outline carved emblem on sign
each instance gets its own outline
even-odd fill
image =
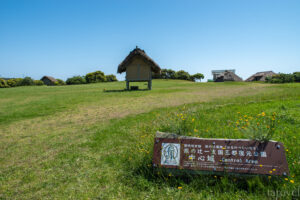
[[[161,160],[161,165],[166,165],[179,166],[180,162],[180,144],[172,143],[162,143]]]

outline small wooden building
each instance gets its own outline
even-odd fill
[[[56,83],[57,81],[54,77],[48,76],[43,76],[41,80],[43,81],[45,85],[52,86],[50,85],[55,85],[55,81]]]
[[[133,50],[129,54],[118,67],[118,71],[117,72],[121,74],[121,73],[126,72],[126,87],[128,91],[129,89],[129,83],[132,82],[148,82],[148,89],[151,90],[152,88],[152,72],[156,73],[160,73],[161,69],[160,68],[145,52],[145,51],[137,47]]]
[[[225,71],[225,72],[221,74],[217,77],[216,78],[215,82],[233,81],[235,81],[239,82],[243,81],[242,78],[241,78],[234,73],[235,72],[229,71]]]
[[[245,80],[249,82],[252,81],[265,81],[266,79],[266,77],[270,77],[274,75],[275,75],[277,74],[272,71],[265,71],[263,72],[258,72],[253,75],[247,79]]]

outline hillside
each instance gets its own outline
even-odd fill
[[[287,84],[275,85],[260,83],[201,83],[173,80],[153,80],[153,90],[123,91],[126,83],[122,82],[50,87],[45,86],[6,88],[0,90],[0,199],[55,199],[67,198],[76,199],[150,199],[189,198],[193,199],[208,198],[231,199],[268,199],[267,192],[284,188],[290,193],[300,186],[299,169],[300,99],[300,84]],[[283,142],[288,149],[287,154],[291,175],[287,180],[277,180],[268,177],[256,178],[208,176],[189,178],[176,177],[171,174],[166,175],[158,174],[152,169],[151,160],[154,134],[157,130],[175,132],[183,126],[176,116],[180,114],[186,115],[186,120],[196,122],[187,125],[186,134],[199,137],[228,138],[247,138],[251,136],[239,131],[233,123],[242,116],[255,116],[263,111],[267,116],[275,113],[279,120],[273,139]],[[146,88],[145,83],[139,83],[140,88]]]

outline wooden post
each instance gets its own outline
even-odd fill
[[[126,89],[129,90],[129,81],[126,81]]]
[[[152,88],[152,80],[148,81],[148,89],[151,90]]]

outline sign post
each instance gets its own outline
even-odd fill
[[[223,172],[243,174],[253,174],[285,176],[289,175],[289,171],[283,144],[279,142],[273,141],[264,142],[252,140],[238,139],[214,139],[190,137],[167,133],[157,132],[155,139],[153,157],[153,165],[171,169],[180,169],[201,171],[214,172]]]

